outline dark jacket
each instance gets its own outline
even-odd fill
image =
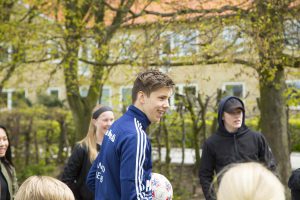
[[[77,200],[93,200],[94,198],[94,194],[87,187],[85,183],[86,177],[91,166],[91,163],[89,157],[87,148],[78,144],[76,144],[70,157],[65,167],[61,177],[61,181],[67,184],[72,191],[76,199]]]
[[[297,169],[293,171],[291,176],[290,177],[288,182],[288,186],[291,190],[292,200],[299,200],[300,198],[300,168],[298,169]]]
[[[18,186],[16,174],[15,170],[13,166],[11,166],[11,171],[9,174],[7,167],[6,169],[5,165],[1,159],[0,164],[0,169],[7,183],[8,187],[8,191],[10,195],[10,199],[13,200],[16,193],[18,189]],[[1,196],[1,190],[0,192],[0,198]],[[11,176],[9,175],[11,172]]]
[[[217,132],[207,139],[204,143],[202,147],[202,153],[199,174],[200,182],[204,194],[206,199],[209,200],[215,199],[215,195],[213,190],[211,187],[213,179],[214,174],[218,173],[226,166],[233,163],[247,162],[254,161],[262,163],[274,172],[276,169],[275,161],[271,151],[263,135],[257,132],[251,131],[245,124],[245,113],[243,110],[243,119],[241,128],[235,133],[230,133],[225,129],[222,118],[224,110],[224,105],[226,101],[232,98],[238,99],[242,104],[244,108],[243,102],[239,99],[235,97],[226,97],[222,99],[219,105],[218,116],[218,120],[219,126]]]

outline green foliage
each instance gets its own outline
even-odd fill
[[[34,105],[33,107],[16,109],[9,111],[1,112],[0,119],[1,123],[8,128],[13,152],[13,161],[16,167],[17,174],[20,182],[29,176],[35,174],[39,174],[50,175],[57,174],[57,166],[64,164],[69,155],[70,149],[74,142],[74,128],[70,111],[59,108],[49,108],[39,105]]]
[[[53,95],[42,94],[38,95],[38,103],[47,107],[63,107],[63,103],[58,97],[54,95]]]
[[[17,167],[16,166],[17,170],[17,174],[18,182],[20,183],[24,181],[24,180],[30,176],[35,175],[51,175],[56,170],[56,166],[54,165],[50,165],[45,163],[45,162],[42,161],[39,163],[30,164],[24,167],[22,171],[17,169],[19,168]]]
[[[183,134],[185,134],[185,139],[184,144],[186,148],[192,148],[193,146],[192,123],[190,117],[186,113],[184,118],[185,120],[185,133],[183,133],[182,126],[182,120],[184,119],[181,119],[177,112],[170,111],[165,117],[166,117],[166,126],[168,127],[169,137],[170,143],[172,148],[181,147],[183,142]],[[155,148],[159,145],[164,146],[165,142],[165,138],[164,131],[160,129],[159,125],[155,125],[157,126],[151,126],[150,128],[150,132],[154,132],[150,135],[152,139],[152,144]]]
[[[291,83],[287,84],[287,89],[285,93],[285,95],[287,99],[287,104],[290,106],[298,106],[300,101],[300,90],[299,86],[300,88],[299,82],[297,87],[296,82],[295,83]]]
[[[259,119],[260,121],[259,117],[255,117],[251,118],[247,118],[246,120],[246,123],[249,128],[253,130],[259,131],[260,127],[259,126]]]
[[[291,138],[290,136],[291,147],[291,151],[295,151],[300,152],[300,116],[299,114],[292,117],[289,121],[289,131]]]

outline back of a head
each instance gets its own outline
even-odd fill
[[[15,200],[75,200],[74,196],[72,192],[67,185],[55,178],[47,176],[32,176],[28,178],[27,178],[20,187],[15,197]]]
[[[248,163],[244,163],[236,164],[229,168],[222,176],[217,195],[217,200],[285,200],[284,190],[283,186],[279,180],[274,174],[259,163],[250,162]]]

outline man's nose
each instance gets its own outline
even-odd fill
[[[163,107],[168,108],[170,107],[169,100],[166,100],[163,105]]]

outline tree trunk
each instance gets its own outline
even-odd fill
[[[287,117],[286,112],[286,106],[285,99],[283,94],[285,85],[284,78],[284,69],[279,68],[275,73],[274,81],[268,82],[263,78],[261,78],[260,83],[261,110],[261,124],[262,132],[266,137],[268,142],[269,142],[275,157],[278,164],[278,171],[280,175],[281,179],[284,184],[287,184],[290,173],[291,168],[289,151],[287,126],[286,121]]]
[[[33,132],[34,138],[34,148],[35,152],[34,150],[35,154],[35,164],[38,164],[40,160],[39,153],[39,148],[37,135],[37,131],[35,131]]]
[[[51,155],[50,150],[51,142],[51,138],[50,140],[52,133],[53,135],[53,131],[52,129],[48,129],[47,131],[46,129],[45,144],[45,164],[48,165],[50,164],[50,159],[48,158],[52,157],[49,155]]]
[[[66,48],[66,53],[63,62],[64,75],[65,83],[67,94],[67,100],[71,110],[73,118],[76,134],[74,138],[76,141],[81,139],[85,136],[88,129],[92,107],[95,105],[97,97],[95,97],[93,103],[87,99],[91,99],[89,97],[83,98],[80,96],[79,89],[78,64],[78,54],[81,43],[80,42],[82,37],[82,26],[78,25],[78,20],[80,20],[82,16],[82,13],[85,13],[85,9],[80,10],[77,6],[78,1],[69,0],[64,2],[64,5],[66,9],[66,16],[64,37]]]
[[[64,163],[65,158],[64,153],[64,148],[69,146],[67,136],[67,128],[66,121],[64,119],[65,116],[62,116],[58,121],[58,122],[60,126],[60,134],[59,139],[60,137],[59,146],[58,157],[57,162],[60,163]]]
[[[91,116],[91,107],[89,110],[89,107],[84,107],[81,102],[80,104],[80,99],[78,99],[75,97],[68,97],[72,99],[71,101],[78,101],[77,106],[73,104],[72,107],[70,104],[70,108],[72,113],[73,119],[75,124],[74,125],[76,129],[75,136],[75,141],[81,140],[82,139],[86,136],[89,125],[90,120]]]
[[[266,136],[267,140],[271,147],[278,165],[277,169],[283,183],[287,186],[288,179],[290,175],[291,167],[288,140],[286,105],[284,94],[285,86],[285,75],[282,55],[282,51],[285,47],[284,41],[282,39],[284,36],[284,17],[285,13],[282,12],[289,3],[282,1],[271,1],[256,1],[256,7],[257,15],[253,15],[252,22],[253,28],[256,32],[255,37],[255,41],[257,45],[259,62],[257,70],[259,75],[260,87],[260,91],[261,127],[262,133]]]
[[[164,133],[166,153],[165,159],[166,169],[166,176],[169,177],[170,175],[170,167],[171,159],[170,155],[171,149],[169,139],[169,132],[167,128],[165,116],[164,118],[163,116],[162,123]]]
[[[32,117],[28,120],[30,120],[28,126],[24,132],[22,132],[25,136],[25,152],[24,150],[25,158],[25,163],[27,166],[30,162],[30,157],[31,141],[32,143],[31,138],[32,126],[33,122],[33,118]]]

